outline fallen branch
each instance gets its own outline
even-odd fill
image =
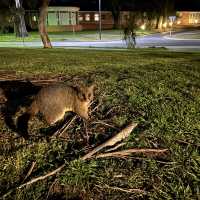
[[[50,194],[52,189],[58,181],[58,179],[55,179],[54,181],[49,188],[49,190],[47,194],[46,200],[48,200]]]
[[[116,135],[110,139],[108,141],[97,147],[93,150],[84,156],[79,159],[84,160],[85,160],[92,157],[93,155],[105,147],[110,146],[112,146],[118,142],[119,142],[124,139],[128,137],[132,131],[137,125],[137,123],[131,123],[131,124],[126,127],[126,128],[121,131]],[[43,180],[49,177],[54,175],[62,170],[66,165],[67,164],[63,164],[58,168],[56,169],[51,172],[50,172],[45,175],[34,178],[31,180],[13,189],[12,189],[6,193],[3,197],[4,198],[10,194],[14,189],[20,189],[27,186],[32,184],[38,181]],[[66,130],[72,121],[73,119],[74,121],[77,116],[75,116],[71,121],[63,130]]]
[[[65,164],[61,165],[60,167],[53,171],[43,176],[38,177],[31,180],[23,184],[16,188],[19,189],[20,189],[24,187],[32,184],[40,180],[43,180],[50,176],[51,176],[61,171],[65,166]]]
[[[112,187],[108,185],[105,184],[104,186],[95,185],[95,186],[100,188],[103,189],[101,188],[109,189],[122,192],[129,193],[138,193],[147,194],[147,192],[143,190],[139,189],[128,189],[117,187]]]
[[[29,177],[33,170],[36,164],[35,160],[33,163],[32,161],[32,164],[26,176],[23,181],[23,182]]]
[[[124,139],[128,137],[132,131],[138,124],[136,123],[132,123],[129,125],[121,131],[116,135],[114,136],[104,143],[98,146],[90,152],[86,154],[86,155],[81,158],[81,160],[85,160],[91,157],[95,154],[101,150],[106,147],[115,145],[118,141],[119,142]]]
[[[65,123],[61,128],[54,133],[52,137],[58,137],[62,135],[69,127],[73,122],[74,121],[77,119],[77,116],[74,116],[70,121],[70,122]]]
[[[182,144],[190,145],[198,147],[200,147],[200,144],[196,144],[182,140],[176,140],[177,143]]]
[[[116,150],[121,147],[125,145],[127,143],[119,143],[119,144],[112,148],[110,148],[104,152],[110,152]]]
[[[65,166],[65,164],[61,165],[60,167],[53,171],[48,173],[49,174],[43,175],[45,176],[40,176],[36,178],[34,178],[31,180],[17,187],[10,190],[5,194],[3,195],[3,199],[4,199],[15,190],[18,189],[20,189],[27,186],[32,184],[38,181],[43,180],[49,177],[54,175],[62,170]]]
[[[110,127],[114,129],[119,130],[118,128],[114,127],[114,126],[107,123],[103,121],[98,121],[90,123],[93,124],[100,124]]]
[[[165,153],[169,150],[167,149],[127,149],[129,150],[117,151],[119,152],[103,153],[96,156],[94,156],[92,157],[98,158],[113,157],[122,157],[129,156],[129,155],[134,153],[137,154],[142,154],[140,153],[147,155],[151,154],[152,156],[152,154],[156,155]]]

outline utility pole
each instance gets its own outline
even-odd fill
[[[101,14],[101,0],[99,0],[99,38],[101,41],[102,37],[102,27]]]

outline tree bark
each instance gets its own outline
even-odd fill
[[[24,18],[25,12],[22,6],[22,1],[20,0],[15,0],[16,4],[16,7],[14,19],[14,28],[16,36],[17,37],[28,37],[28,33],[26,27],[26,26]]]
[[[163,17],[162,14],[159,18],[158,23],[158,29],[161,30],[163,29]]]
[[[42,40],[44,48],[52,48],[52,46],[50,40],[48,36],[46,25],[46,20],[48,13],[48,8],[49,0],[42,0],[42,4],[40,8],[39,23],[39,30],[40,36]]]

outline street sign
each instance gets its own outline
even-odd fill
[[[169,16],[169,20],[173,22],[176,20],[176,16]]]

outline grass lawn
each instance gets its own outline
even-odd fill
[[[92,41],[99,40],[99,35],[98,30],[96,31],[88,31],[74,32],[76,33],[71,32],[67,32],[49,33],[49,38],[50,36],[51,41],[69,41],[67,40],[74,41]],[[102,33],[102,40],[119,40],[123,38],[123,30],[103,30]],[[12,33],[8,33],[10,34],[0,34],[0,42],[9,42],[22,41],[23,39],[21,38],[16,38],[14,34]],[[30,32],[29,35],[29,37],[25,38],[24,37],[24,41],[41,41],[40,37],[38,33],[39,32]],[[145,35],[153,33],[153,31],[150,31],[138,30],[137,33],[138,36]]]
[[[15,133],[6,127],[3,117],[0,123],[0,145],[1,149],[0,160],[0,174],[1,196],[10,191],[4,199],[93,199],[97,200],[108,199],[189,199],[198,199],[200,188],[200,158],[199,154],[200,142],[200,53],[176,53],[158,49],[152,50],[114,51],[46,49],[18,49],[0,48],[0,80],[7,79],[24,79],[39,80],[43,79],[62,80],[68,83],[76,82],[77,80],[96,83],[95,100],[90,109],[96,109],[88,123],[87,132],[90,138],[89,143],[85,142],[86,129],[80,119],[76,120],[62,137],[57,139],[47,138],[38,129],[42,127],[47,132],[46,124],[35,118],[29,124],[31,139],[27,140],[20,138],[14,140]],[[123,146],[118,149],[139,148],[145,148],[170,149],[167,154],[159,156],[132,155],[128,157],[92,159],[84,162],[77,159],[119,131],[131,121],[139,122],[139,126],[134,130]],[[23,188],[15,190],[14,188],[35,177],[44,175],[62,165],[65,161],[66,166],[57,176],[53,176]],[[24,181],[33,162],[37,162],[30,174]],[[141,189],[142,193],[135,192],[130,189]],[[0,86],[4,87],[2,81]],[[15,82],[15,87],[19,86]]]

